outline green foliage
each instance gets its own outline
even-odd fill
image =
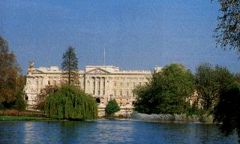
[[[14,54],[10,52],[9,51],[8,44],[1,36],[0,39],[0,103],[6,103],[6,104],[14,102],[16,99],[16,90],[15,92],[16,84],[16,80],[18,75],[19,69],[17,65],[16,59]]]
[[[214,106],[217,104],[219,96],[220,91],[225,89],[228,85],[232,84],[235,78],[234,79],[234,75],[229,72],[226,68],[217,66],[213,67],[209,64],[203,64],[198,67],[195,75],[196,85],[196,89],[201,100],[201,104],[204,110],[210,113],[212,113]]]
[[[17,63],[16,59],[15,54],[9,51],[9,49],[7,41],[5,40],[0,36],[0,103],[1,107],[10,108],[14,106],[16,102],[18,104],[19,104],[20,98],[19,94],[23,92],[23,88],[25,83],[25,79],[24,77],[20,75],[20,69]]]
[[[240,0],[218,0],[218,1],[220,4],[220,10],[221,14],[218,18],[218,24],[217,26],[215,35],[217,43],[222,47],[224,48],[235,49],[239,54],[240,50],[240,7]]]
[[[24,99],[24,95],[23,91],[19,91],[17,95],[15,103],[15,107],[16,109],[21,111],[25,110],[27,105],[25,100]]]
[[[71,47],[69,47],[65,53],[63,55],[62,70],[64,71],[64,75],[63,73],[64,78],[67,78],[68,84],[69,85],[74,84],[78,84],[79,73],[78,72],[78,58],[76,56],[75,49]]]
[[[204,113],[202,109],[199,109],[197,105],[195,105],[188,107],[188,109],[186,110],[186,114],[189,116],[196,115],[200,116],[201,115]]]
[[[96,118],[97,114],[97,106],[95,100],[91,96],[76,88],[72,86],[63,86],[55,92],[54,93],[50,93],[45,102],[45,112],[49,118],[63,119],[76,120],[92,119]]]
[[[186,102],[186,98],[190,97],[193,93],[194,87],[194,78],[190,71],[186,69],[183,65],[177,64],[172,64],[163,68],[161,72],[155,73],[153,74],[152,78],[147,85],[140,87],[136,88],[134,91],[137,95],[137,100],[135,104],[135,109],[140,112],[149,114],[151,113],[178,114],[185,113],[189,106],[190,105]]]
[[[107,105],[105,109],[106,114],[110,116],[114,115],[114,113],[119,111],[120,109],[120,108],[118,104],[115,99],[111,100],[110,100]]]
[[[221,130],[227,135],[228,135],[235,131],[236,129],[239,139],[239,143],[240,141],[240,123],[239,125],[240,119],[240,83],[235,82],[234,84],[228,86],[227,88],[220,92],[220,95],[219,102],[215,108],[214,111],[214,119],[217,123],[218,122],[223,124],[219,125]]]

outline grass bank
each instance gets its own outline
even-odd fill
[[[23,111],[19,111],[15,109],[3,109],[5,110],[0,110],[0,121],[80,121],[82,120],[64,119],[50,118],[46,117],[46,116],[43,112],[39,111],[27,111],[29,110]]]
[[[0,116],[24,116],[39,117],[45,117],[44,113],[39,111],[32,111],[24,110],[26,111],[21,111],[14,109],[3,109],[5,110],[0,110]]]
[[[47,118],[43,117],[39,117],[25,116],[0,116],[0,121],[51,121],[52,119]]]
[[[53,119],[47,118],[46,118],[44,114],[42,112],[36,111],[19,111],[15,109],[6,109],[4,110],[0,110],[0,121],[48,121]]]

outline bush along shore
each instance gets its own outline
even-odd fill
[[[132,115],[132,119],[141,120],[141,121],[154,122],[195,122],[208,123],[212,124],[213,122],[213,116],[211,115],[195,115],[177,114],[146,114],[134,112]]]

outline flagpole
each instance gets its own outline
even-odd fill
[[[104,54],[103,52],[104,56],[104,67],[105,65],[105,55],[106,57],[105,50],[105,46],[104,48]]]

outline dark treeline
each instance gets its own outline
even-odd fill
[[[219,46],[224,49],[226,49],[235,50],[239,55],[240,53],[240,0],[217,0],[219,4],[220,8],[219,9],[218,24],[215,30],[215,36],[218,47]],[[219,100],[216,107],[214,112],[215,120],[222,123],[222,125],[220,125],[221,130],[227,135],[236,130],[238,134],[239,140],[239,144],[240,142],[240,113],[239,115],[240,109],[239,80],[239,74],[238,76],[234,76],[238,78],[238,82],[232,83],[223,89],[221,89],[221,91],[219,95]]]

